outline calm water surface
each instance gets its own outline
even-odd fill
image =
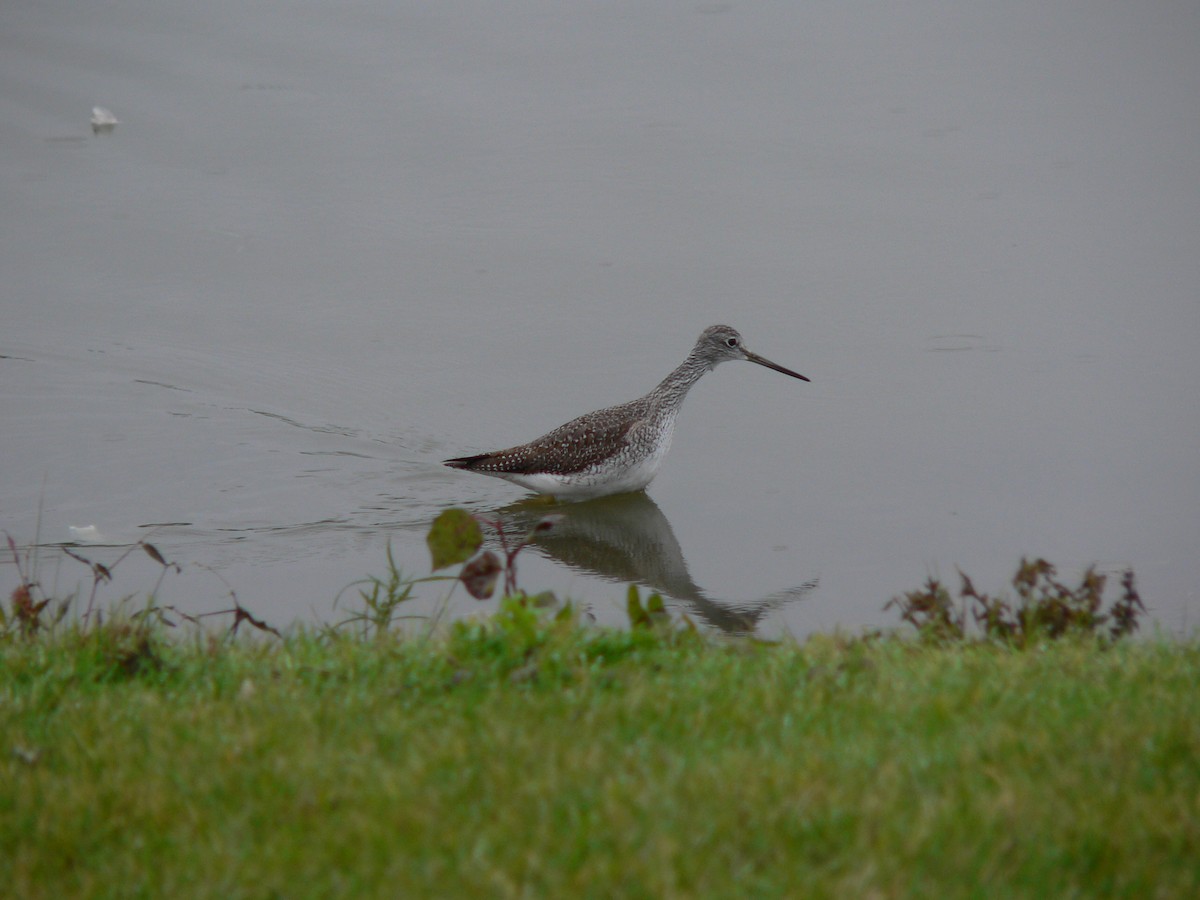
[[[110,563],[125,543],[147,536],[185,570],[166,582],[161,599],[196,613],[228,605],[228,591],[272,623],[335,618],[334,597],[353,580],[382,571],[387,543],[414,574],[427,571],[424,529],[449,504],[529,522],[543,512],[506,483],[443,469],[440,459],[527,440],[581,412],[643,394],[679,361],[705,326],[724,321],[742,330],[751,349],[811,377],[807,385],[751,365],[724,365],[691,392],[667,463],[648,494],[579,504],[521,564],[522,582],[577,597],[602,621],[620,621],[625,583],[652,584],[712,628],[780,633],[895,623],[888,597],[961,566],[983,590],[1001,590],[1023,554],[1047,556],[1070,578],[1093,561],[1109,572],[1132,565],[1159,624],[1173,631],[1197,625],[1200,518],[1200,115],[1200,12],[1193,3],[821,4],[298,3],[11,2],[0,8],[0,523],[22,547],[39,540],[39,580],[61,593],[87,578],[56,544]],[[122,562],[112,596],[149,591],[156,565],[138,555]],[[90,131],[91,107],[109,107],[121,122],[109,135]],[[0,567],[5,595],[18,579],[8,559]]]

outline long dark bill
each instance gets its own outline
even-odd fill
[[[808,382],[812,381],[809,378],[775,363],[765,358],[746,350],[743,347],[743,351],[747,360],[787,375]]]

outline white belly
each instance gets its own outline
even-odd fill
[[[543,473],[527,474],[505,473],[489,473],[531,490],[564,499],[583,499],[642,490],[653,480],[665,457],[672,440],[674,420],[667,423],[663,434],[649,454],[636,459],[630,459],[627,465],[603,465],[568,475]]]

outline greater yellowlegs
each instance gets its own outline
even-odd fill
[[[445,460],[444,465],[504,479],[525,488],[561,498],[580,499],[641,490],[654,478],[671,444],[676,417],[690,388],[717,364],[730,360],[747,360],[807,382],[808,378],[746,350],[740,334],[730,326],[718,325],[706,328],[685,360],[648,394],[636,400],[585,414],[526,444],[482,454]]]

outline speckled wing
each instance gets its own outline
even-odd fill
[[[547,474],[567,476],[579,473],[630,450],[627,435],[644,420],[640,417],[632,417],[629,407],[615,407],[578,417],[527,444],[488,453],[446,460],[448,466],[482,473]]]

